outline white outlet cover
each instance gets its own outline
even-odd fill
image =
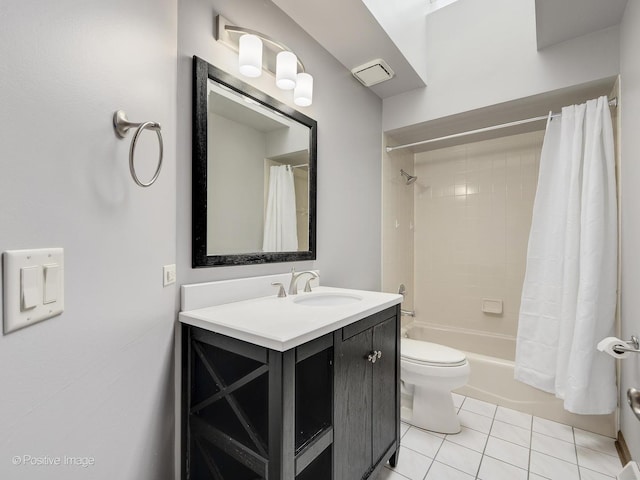
[[[163,286],[167,286],[176,283],[176,267],[175,263],[170,265],[165,265],[163,268]]]
[[[9,333],[59,315],[64,311],[64,250],[60,248],[17,250],[5,251],[3,257],[3,286],[4,290],[3,307],[3,330],[5,334]],[[21,303],[21,270],[26,267],[59,265],[59,269],[57,278],[58,288],[55,301],[44,303],[44,277],[38,279],[38,289],[40,293],[36,306],[23,311]]]

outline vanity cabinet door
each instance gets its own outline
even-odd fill
[[[335,369],[335,383],[334,448],[335,480],[357,480],[371,478],[395,452],[399,444],[399,401],[398,313],[394,308],[368,317],[337,332],[334,341],[336,358]]]
[[[373,331],[368,329],[343,341],[341,339],[337,354],[335,377],[335,385],[336,397],[334,422],[335,426],[335,480],[360,480],[370,467],[372,462],[371,437],[372,433],[371,399],[372,393],[372,365],[366,358],[371,349]]]
[[[374,327],[373,332],[373,350],[382,353],[373,366],[373,377],[372,416],[373,420],[372,431],[373,461],[377,462],[386,452],[396,439],[397,418],[396,413],[398,380],[396,376],[397,360],[396,353],[397,345],[396,332],[397,328],[396,318],[392,318]]]

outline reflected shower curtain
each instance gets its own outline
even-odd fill
[[[564,400],[564,409],[577,414],[604,414],[613,412],[616,408],[617,396],[614,358],[596,350],[597,342],[614,333],[617,280],[617,214],[613,132],[607,97],[602,97],[584,104],[562,108],[561,117],[548,120],[542,151],[538,185],[535,199],[517,336],[515,379],[554,394]]]
[[[292,168],[288,165],[270,166],[270,176],[263,237],[263,252],[272,252],[297,251],[298,247],[295,190]]]

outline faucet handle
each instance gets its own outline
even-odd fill
[[[310,284],[312,277],[311,277],[305,282],[304,292],[312,292],[312,290]]]
[[[279,286],[279,288],[277,296],[279,298],[283,298],[287,296],[285,289],[283,284],[279,282],[272,282],[271,285],[275,286]]]
[[[308,292],[306,293],[312,292],[311,286],[310,283],[314,278],[318,278],[316,277],[312,276],[305,282],[304,292]]]

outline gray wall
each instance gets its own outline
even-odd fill
[[[0,6],[0,79],[0,206],[0,251],[24,248],[65,247],[65,311],[61,316],[0,338],[0,479],[37,479],[156,480],[172,478],[173,407],[172,356],[176,287],[162,288],[162,265],[175,263],[176,242],[175,157],[177,0],[58,0],[50,3],[37,0],[3,0]],[[165,164],[155,186],[144,190],[133,183],[128,170],[129,141],[115,137],[111,116],[118,107],[126,110],[132,120],[153,120],[162,123],[165,146]],[[87,468],[56,466],[13,466],[11,458],[19,456],[94,456],[96,465]],[[154,134],[144,133],[137,160],[144,179],[154,167],[157,153]]]
[[[269,265],[191,269],[191,138],[192,56],[196,55],[236,76],[237,54],[214,40],[214,16],[221,13],[234,24],[260,31],[276,38],[294,50],[302,59],[307,69],[314,77],[314,105],[299,110],[318,121],[318,261],[294,264],[297,269],[320,268],[323,284],[368,289],[380,289],[381,227],[380,213],[381,199],[381,100],[357,82],[345,68],[268,0],[181,0],[178,6],[178,55],[177,206],[180,213],[177,226],[178,244],[178,280],[180,284],[288,272],[293,264],[273,264]],[[250,83],[273,96],[293,106],[291,92],[281,92],[275,88],[273,77],[264,75]]]
[[[236,22],[277,37],[298,51],[316,80],[315,105],[305,112],[319,121],[319,259],[296,267],[321,268],[325,283],[364,288],[380,288],[380,153],[381,101],[358,84],[342,66],[268,1],[143,0],[77,1],[8,0],[1,4],[0,73],[0,143],[2,149],[0,250],[54,246],[65,247],[66,310],[62,316],[0,338],[0,384],[3,388],[0,415],[0,479],[164,479],[173,477],[173,409],[172,354],[177,288],[162,288],[162,265],[177,262],[179,283],[288,271],[290,264],[191,270],[190,206],[191,184],[191,58],[194,53],[229,71],[237,55],[214,42],[212,28],[215,12],[222,12]],[[127,161],[129,141],[116,138],[111,125],[112,112],[123,107],[133,120],[154,120],[162,123],[166,159],[159,181],[149,189],[138,188],[129,177]],[[12,466],[13,455],[95,457],[96,464],[88,470],[76,468]],[[156,152],[153,136],[143,135],[137,160],[143,178],[152,170]],[[254,83],[269,92],[269,78]]]
[[[623,338],[628,338],[632,335],[640,335],[640,252],[638,248],[640,244],[640,221],[638,217],[638,205],[640,205],[640,164],[637,159],[640,148],[640,137],[637,132],[640,127],[640,59],[637,54],[640,43],[640,4],[636,1],[632,0],[628,2],[621,28],[621,89],[621,171],[622,253],[621,318]],[[621,429],[634,459],[640,461],[640,430],[638,421],[628,407],[626,400],[626,392],[629,387],[640,389],[640,356],[635,355],[628,359],[621,361]]]

